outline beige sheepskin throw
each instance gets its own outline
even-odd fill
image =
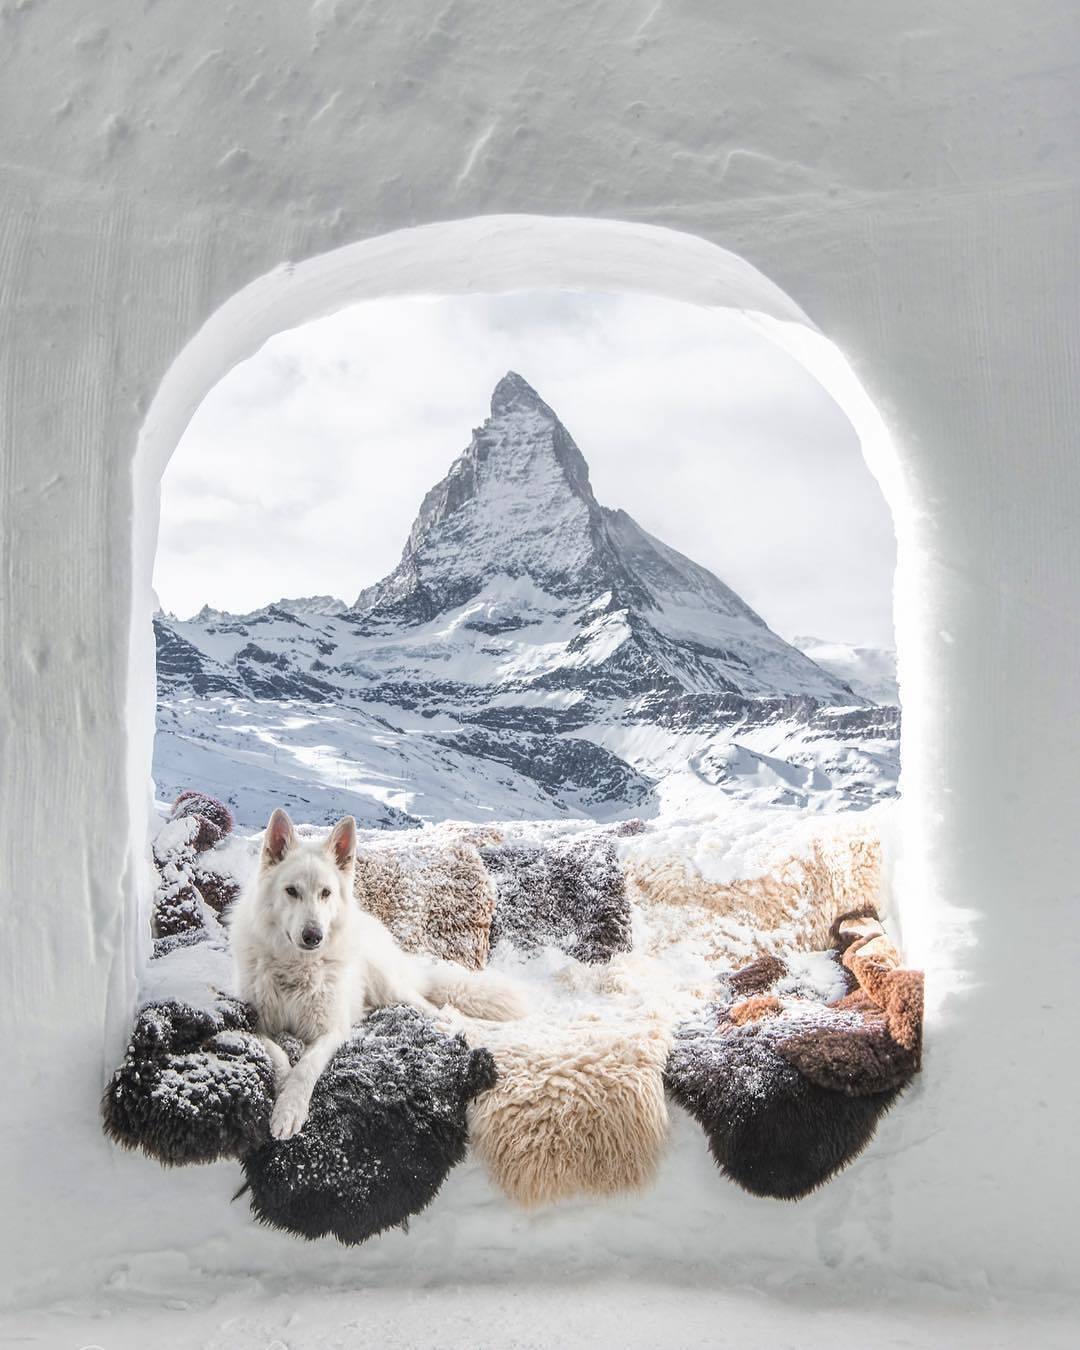
[[[662,1078],[671,1036],[656,1023],[634,1023],[612,1028],[590,1022],[562,1026],[531,1043],[497,1031],[482,1041],[494,1055],[498,1076],[496,1085],[473,1102],[469,1115],[471,1145],[496,1185],[513,1201],[530,1208],[578,1196],[603,1196],[647,1186],[654,1178],[668,1134],[669,1118]]]
[[[674,853],[635,851],[631,844],[624,859],[628,894],[647,919],[651,951],[658,952],[671,942],[682,943],[692,931],[698,935],[710,960],[737,966],[754,957],[784,950],[810,951],[828,948],[830,928],[838,916],[861,908],[877,910],[881,893],[881,844],[876,836],[858,831],[830,833],[800,842],[786,855],[774,856],[748,876],[715,881],[702,874],[692,858]]]
[[[384,922],[405,950],[425,953],[478,970],[487,963],[496,890],[476,846],[464,831],[434,830],[363,840],[358,850],[354,890],[360,905]]]

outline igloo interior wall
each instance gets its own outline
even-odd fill
[[[9,728],[0,868],[17,939],[2,946],[0,974],[16,1084],[0,1111],[7,1204],[5,1263],[15,1292],[87,1284],[137,1252],[182,1251],[191,1265],[240,1270],[279,1260],[284,1240],[252,1229],[217,1172],[160,1174],[109,1150],[97,1131],[96,1097],[130,1013],[139,941],[153,680],[146,626],[157,478],[190,413],[217,377],[271,333],[369,293],[556,285],[635,289],[751,310],[807,362],[850,412],[896,515],[901,555],[897,621],[905,711],[905,816],[900,890],[908,955],[926,965],[933,1015],[925,1075],[855,1170],[796,1209],[764,1206],[715,1183],[707,1156],[675,1152],[654,1193],[630,1205],[565,1208],[492,1254],[478,1177],[463,1171],[436,1213],[358,1256],[288,1248],[294,1272],[421,1279],[470,1250],[505,1270],[648,1264],[745,1278],[764,1269],[868,1265],[917,1279],[1067,1286],[1080,1243],[1067,1177],[1076,1170],[1076,1079],[1061,1072],[1077,1019],[1075,905],[1080,738],[1073,702],[1080,471],[1073,453],[1078,196],[1074,12],[1060,0],[1043,0],[1021,17],[962,4],[880,5],[854,22],[848,5],[832,0],[802,20],[772,2],[729,16],[602,3],[580,12],[539,4],[509,32],[470,2],[436,20],[410,4],[379,21],[321,4],[283,16],[255,42],[229,5],[149,10],[129,26],[89,25],[65,3],[5,11],[0,316],[5,463],[3,712]],[[804,317],[839,344],[888,422],[898,461],[859,381]]]

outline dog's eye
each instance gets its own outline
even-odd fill
[[[325,899],[329,898],[331,893],[329,888],[324,887],[321,892],[321,898]]]
[[[299,898],[299,889],[294,885],[289,885],[285,887],[285,894],[292,898]]]

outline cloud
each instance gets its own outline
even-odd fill
[[[846,418],[808,374],[737,315],[646,297],[543,292],[371,301],[275,338],[223,380],[199,408],[165,474],[155,586],[165,608],[188,615],[204,604],[245,611],[282,595],[330,593],[349,598],[394,567],[424,492],[441,477],[487,413],[491,389],[507,368],[522,373],[559,414],[585,453],[599,500],[628,510],[647,530],[716,572],[785,636],[804,631],[863,643],[891,641],[891,585],[895,547],[890,517]]]

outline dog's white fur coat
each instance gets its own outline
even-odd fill
[[[317,1078],[365,1011],[397,1003],[407,1004],[453,1023],[458,1014],[502,1021],[525,1015],[523,1002],[515,984],[491,973],[469,971],[453,963],[403,952],[382,922],[360,908],[353,894],[357,830],[352,816],[338,822],[326,842],[301,840],[286,812],[277,809],[265,830],[259,870],[254,883],[236,904],[230,927],[238,993],[256,1009],[260,1034],[274,1064],[278,1090],[270,1123],[275,1138],[289,1138],[304,1127]],[[306,1049],[294,1067],[273,1037],[288,1032],[302,1039]]]

